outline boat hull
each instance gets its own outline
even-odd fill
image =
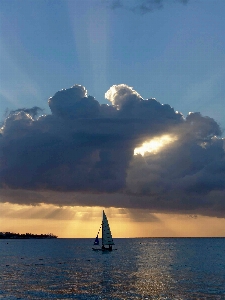
[[[117,250],[118,249],[103,249],[99,248],[101,249],[92,248],[93,251],[100,251],[105,252],[109,252]]]

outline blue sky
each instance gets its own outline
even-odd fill
[[[225,117],[225,49],[225,0],[19,0],[0,0],[0,120],[3,125],[0,129],[0,207],[3,216],[0,220],[1,230],[25,232],[27,225],[35,233],[43,233],[47,228],[60,237],[95,236],[96,232],[93,223],[99,221],[99,214],[103,208],[115,219],[116,236],[147,236],[224,236],[225,232]],[[37,107],[44,109],[44,115],[36,118]],[[89,228],[84,234],[79,228]]]
[[[44,108],[46,113],[50,113],[47,103],[48,98],[63,88],[68,88],[75,84],[80,84],[86,87],[88,94],[93,96],[101,103],[107,103],[104,97],[105,92],[113,85],[123,83],[131,86],[145,99],[154,97],[162,103],[167,103],[186,116],[189,111],[202,113],[215,119],[225,129],[225,108],[224,104],[225,86],[225,42],[224,35],[225,23],[224,19],[225,5],[224,0],[190,0],[185,4],[172,0],[162,1],[163,8],[159,9],[157,7],[150,12],[143,14],[137,11],[133,12],[131,8],[144,1],[120,1],[125,7],[111,9],[112,1],[96,0],[53,1],[41,0],[6,1],[2,0],[0,4],[0,16],[1,20],[0,35],[0,62],[1,70],[0,97],[1,119],[6,110],[37,106]]]

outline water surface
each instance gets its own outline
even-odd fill
[[[141,239],[114,239],[117,250],[107,253],[91,251],[93,239],[82,239],[10,240],[0,240],[0,299],[133,299],[225,299],[225,238],[143,238]]]

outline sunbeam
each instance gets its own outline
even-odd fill
[[[152,139],[143,143],[141,147],[138,147],[134,149],[134,155],[140,154],[143,156],[148,153],[150,153],[155,154],[168,145],[177,140],[177,138],[176,136],[168,135],[163,135],[159,137],[155,137]]]

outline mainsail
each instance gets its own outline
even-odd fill
[[[112,249],[112,245],[115,245],[113,241],[112,236],[107,218],[105,213],[103,209],[103,216],[101,225],[99,229],[96,237],[94,243],[95,247],[97,245],[98,247],[99,243],[99,239],[100,229],[102,232],[102,245],[99,249],[99,247],[95,248],[97,247],[91,248],[95,251],[107,251],[118,250],[116,249]],[[104,247],[107,246],[109,247]]]
[[[108,221],[104,211],[103,209],[103,213],[102,228],[102,243],[103,247],[105,245],[114,245],[113,238],[112,240],[112,235],[110,229]]]

